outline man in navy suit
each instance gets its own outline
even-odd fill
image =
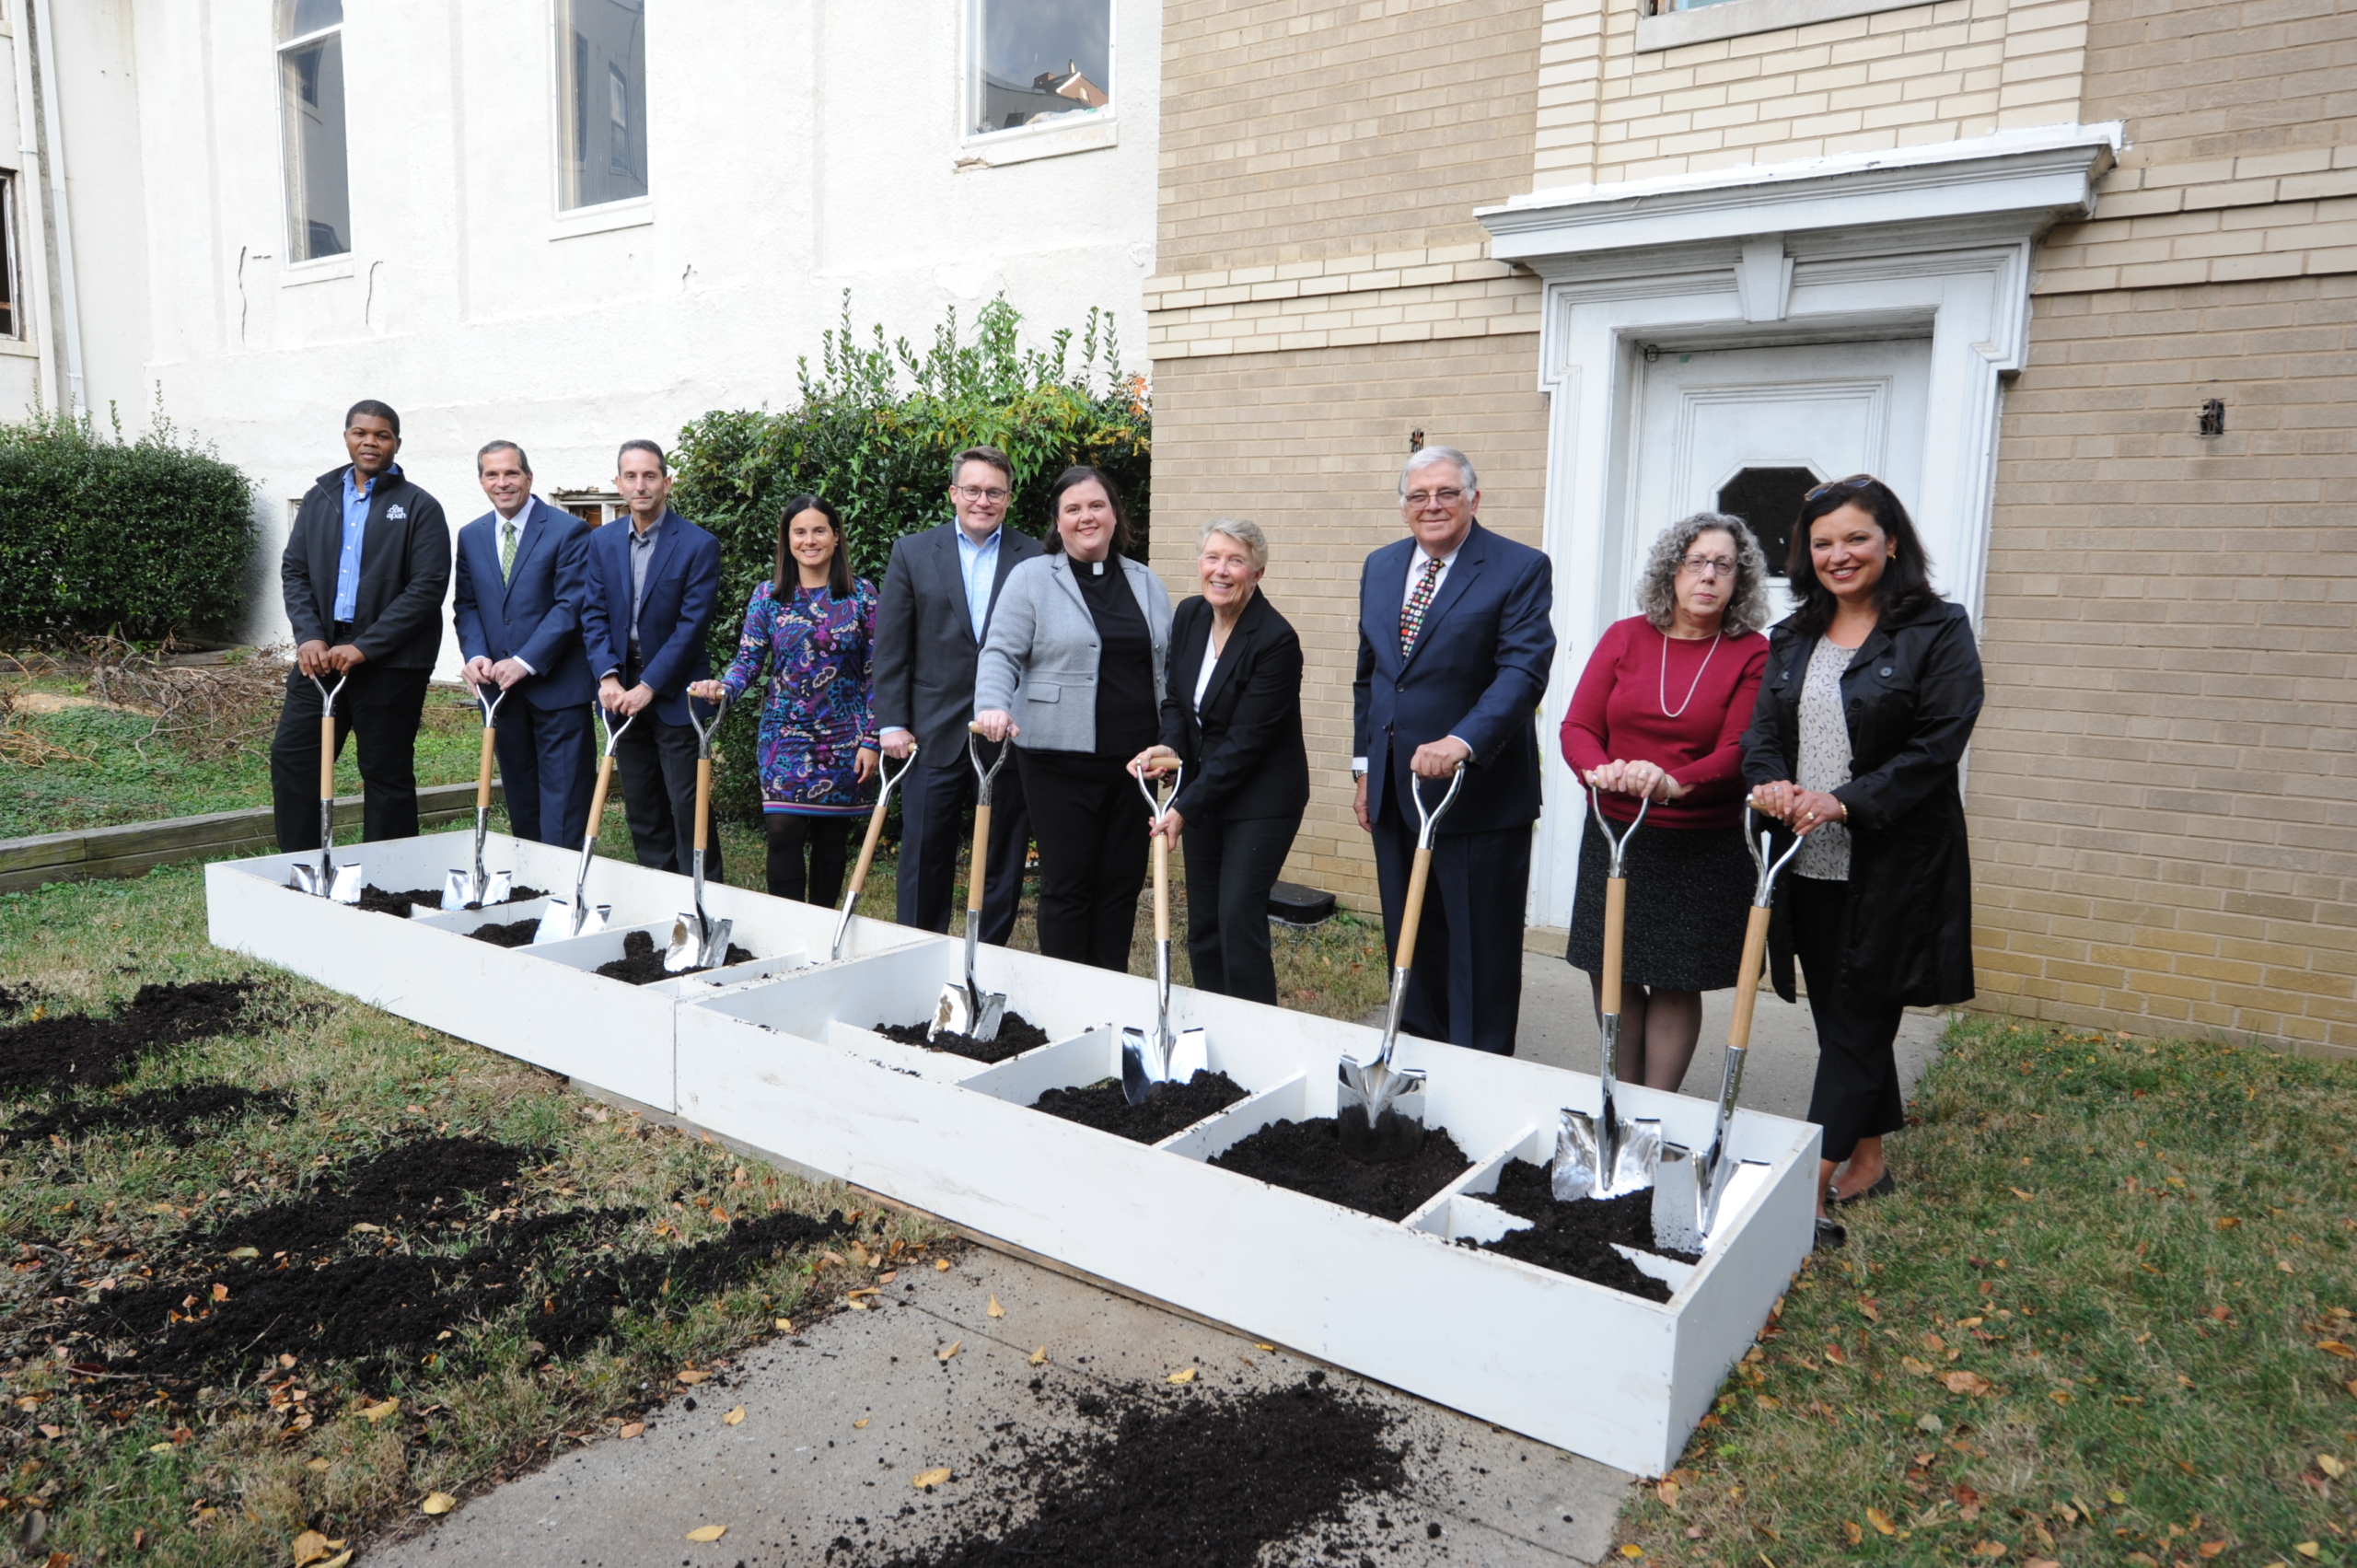
[[[1472,462],[1457,449],[1431,445],[1411,455],[1399,478],[1403,517],[1412,536],[1372,552],[1362,573],[1359,656],[1354,689],[1355,813],[1373,837],[1388,948],[1400,924],[1420,819],[1409,792],[1421,779],[1428,804],[1436,805],[1457,763],[1466,763],[1465,784],[1439,828],[1401,1025],[1408,1033],[1507,1055],[1515,1049],[1531,826],[1541,811],[1536,714],[1554,654],[1550,563],[1543,554],[1483,528],[1477,520],[1480,494]]]
[[[585,521],[533,496],[528,458],[517,444],[504,440],[488,443],[478,453],[478,479],[494,508],[460,529],[456,558],[455,621],[468,682],[503,691],[496,717],[496,748],[512,834],[522,839],[576,847],[584,838],[593,769],[589,707],[596,691],[580,637],[589,530]]]
[[[617,767],[637,860],[642,865],[688,874],[693,841],[697,747],[686,687],[710,677],[706,638],[717,600],[721,547],[714,537],[668,508],[671,480],[661,447],[644,439],[624,442],[618,455],[617,488],[630,507],[628,526],[601,528],[590,535],[583,628],[589,665],[598,678],[598,702],[619,721],[636,718],[617,748]],[[708,840],[706,872],[711,880],[725,881],[717,834]]]

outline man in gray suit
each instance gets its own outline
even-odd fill
[[[956,454],[948,494],[956,520],[895,542],[881,591],[875,629],[873,711],[883,752],[895,760],[919,753],[903,790],[897,922],[945,934],[948,929],[954,881],[967,847],[965,812],[975,797],[976,782],[967,749],[978,658],[1001,586],[1016,564],[1042,553],[1038,540],[1003,526],[1014,487],[1012,461],[997,448],[977,446]],[[1004,946],[1016,921],[1029,837],[1028,814],[1017,770],[1007,766],[995,778],[981,940]]]

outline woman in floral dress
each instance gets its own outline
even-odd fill
[[[789,500],[781,515],[772,579],[758,585],[748,606],[737,656],[720,679],[695,683],[691,693],[708,701],[742,695],[767,666],[770,685],[759,729],[757,757],[768,842],[766,882],[771,895],[831,906],[842,892],[851,823],[869,813],[877,754],[871,713],[871,661],[877,592],[872,584],[853,577],[840,514],[831,504],[813,494]]]

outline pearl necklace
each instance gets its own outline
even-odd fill
[[[1658,699],[1663,715],[1673,719],[1680,717],[1687,711],[1723,635],[1723,632],[1714,634],[1709,650],[1678,709],[1672,711],[1666,705],[1666,686],[1670,638],[1662,633],[1664,647]]]

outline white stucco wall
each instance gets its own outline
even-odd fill
[[[983,168],[959,142],[966,6],[952,0],[890,0],[853,6],[817,0],[652,0],[647,25],[650,204],[639,223],[593,232],[555,210],[556,111],[551,5],[348,4],[344,40],[354,252],[331,262],[287,266],[270,0],[75,0],[57,22],[90,406],[143,422],[159,383],[168,412],[258,480],[267,561],[251,635],[284,635],[273,575],[291,502],[343,458],[339,421],[352,400],[380,397],[403,413],[403,466],[460,523],[484,511],[471,454],[494,436],[527,447],[540,492],[605,484],[620,439],[645,435],[668,443],[685,421],[713,408],[785,404],[849,287],[856,320],[920,340],[953,304],[965,319],[1003,289],[1038,339],[1102,306],[1116,312],[1128,368],[1146,366],[1140,285],[1153,271],[1159,11],[1155,0],[1116,0],[1116,145],[1103,149]]]

